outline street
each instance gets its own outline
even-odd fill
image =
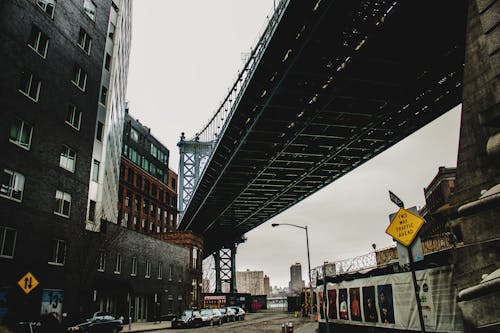
[[[252,313],[247,313],[245,320],[235,322],[225,323],[220,326],[206,327],[187,329],[168,329],[157,331],[162,333],[183,332],[216,332],[220,333],[247,332],[276,333],[281,332],[281,326],[283,323],[292,322],[294,326],[294,333],[310,333],[314,332],[318,326],[317,322],[313,323],[297,318],[288,313],[265,311],[266,312]]]

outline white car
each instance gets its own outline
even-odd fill
[[[246,313],[244,309],[238,306],[229,306],[229,308],[233,310],[235,313],[235,319],[238,320],[244,320],[245,318],[245,313]]]

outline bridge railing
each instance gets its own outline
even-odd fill
[[[191,140],[197,140],[203,142],[217,142],[224,131],[226,126],[241,98],[263,54],[271,37],[283,14],[290,0],[278,0],[273,10],[267,23],[259,35],[254,47],[251,50],[242,69],[238,73],[234,81],[227,94],[216,111],[206,124]]]
[[[194,137],[187,139],[182,132],[181,140],[178,144],[180,149],[179,172],[179,190],[178,205],[181,216],[187,207],[208,163],[237,107],[250,81],[285,10],[290,0],[278,0],[268,21],[251,51],[243,67],[238,73],[233,85],[229,89],[228,93],[222,101],[219,107],[200,132],[196,133]]]

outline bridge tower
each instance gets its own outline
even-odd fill
[[[196,188],[197,183],[200,177],[206,163],[213,149],[214,141],[205,142],[201,141],[198,133],[193,140],[187,140],[183,131],[178,145],[180,153],[179,168],[179,191],[178,206],[181,217],[183,212]],[[222,292],[222,284],[227,282],[230,286],[229,291],[232,293],[236,292],[236,265],[235,263],[237,242],[228,246],[225,246],[212,254],[215,262],[216,280],[216,292]]]
[[[207,142],[203,142],[199,140],[199,136],[197,133],[193,140],[186,140],[184,132],[182,131],[180,141],[178,145],[180,153],[179,168],[179,186],[178,207],[180,215],[182,215],[186,206],[187,206],[191,197],[194,192],[197,183],[205,165],[213,149],[213,141]]]
[[[219,293],[223,291],[222,284],[225,283],[229,284],[229,293],[236,293],[236,265],[235,261],[237,244],[235,243],[230,246],[225,247],[213,253],[213,257],[215,262],[216,280],[216,285],[215,292]]]

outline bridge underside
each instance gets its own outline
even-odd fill
[[[467,0],[380,1],[325,0],[317,2],[299,1],[291,2],[210,160],[180,223],[180,229],[197,231],[206,237],[205,256],[236,241],[246,232],[254,228],[337,179],[409,135],[460,103],[463,74],[465,27],[467,8]]]

